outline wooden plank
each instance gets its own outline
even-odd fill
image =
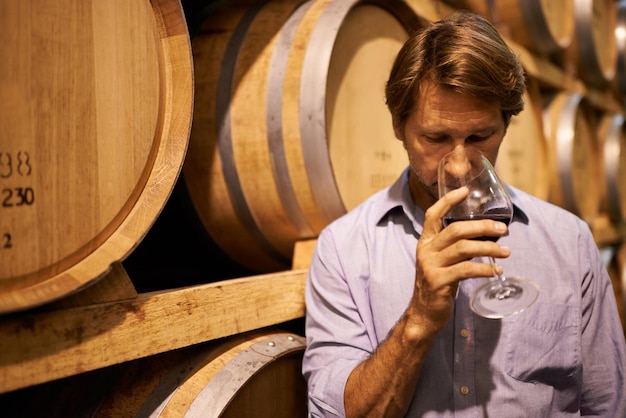
[[[310,263],[314,252],[317,241],[317,237],[313,239],[297,241],[294,247],[294,253],[292,263],[292,269],[308,269]]]
[[[562,68],[559,67],[545,58],[537,56],[532,53],[513,41],[505,38],[508,45],[517,55],[527,73],[535,79],[555,89],[561,89],[578,91],[582,92],[585,86],[578,80],[564,72]]]
[[[304,316],[304,286],[307,270],[293,270],[284,272],[236,279],[180,289],[142,294],[132,300],[21,315],[12,315],[0,319],[0,393],[6,392],[199,343],[296,319]]]

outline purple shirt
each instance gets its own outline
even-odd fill
[[[624,384],[626,345],[610,280],[587,224],[565,210],[510,188],[516,212],[507,235],[498,242],[511,248],[511,257],[497,261],[506,274],[531,277],[540,283],[540,295],[535,304],[522,313],[500,320],[483,319],[469,309],[468,299],[476,285],[476,280],[466,280],[461,283],[452,318],[437,337],[428,354],[418,382],[408,417],[548,417],[579,416],[626,417],[626,390]],[[424,213],[411,201],[406,170],[394,185],[376,194],[354,210],[332,223],[320,234],[309,272],[306,289],[306,324],[307,346],[303,363],[303,371],[308,383],[310,416],[345,416],[343,401],[345,383],[352,370],[369,356],[386,337],[407,307],[413,292],[415,272],[415,249],[424,223]]]

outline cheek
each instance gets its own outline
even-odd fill
[[[485,155],[490,162],[495,163],[502,141],[502,139],[496,138],[494,140],[479,147],[479,146],[475,147],[478,149]]]
[[[437,176],[437,168],[440,160],[449,150],[445,147],[438,146],[432,147],[424,146],[420,143],[417,142],[413,143],[408,143],[404,140],[404,146],[406,150],[410,161],[413,168],[421,173],[426,177],[431,178]]]
[[[412,171],[418,178],[421,183],[429,187],[433,186],[437,181],[437,161],[423,159],[409,153],[409,163]]]

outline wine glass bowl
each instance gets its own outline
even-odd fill
[[[504,185],[496,174],[489,160],[479,151],[473,148],[458,147],[441,160],[438,173],[439,177],[438,185],[440,197],[457,188],[465,187],[469,189],[468,197],[462,202],[454,207],[444,216],[443,221],[444,226],[457,221],[468,220],[491,219],[503,222],[508,225],[512,219],[513,213],[513,206],[508,193]],[[476,239],[496,241],[498,237],[489,237],[485,236]]]
[[[444,227],[454,222],[471,220],[490,219],[502,222],[509,225],[513,218],[513,204],[505,186],[498,176],[489,160],[478,149],[459,146],[443,157],[438,166],[438,189],[440,198],[451,190],[466,186],[469,191],[467,198],[452,208],[442,219]],[[540,290],[534,281],[519,277],[506,277],[497,273],[495,269],[495,260],[490,257],[490,263],[494,267],[493,276],[486,283],[475,290],[470,299],[470,306],[475,313],[488,318],[500,318],[520,312],[536,301]],[[474,239],[496,241],[499,237],[483,236]]]

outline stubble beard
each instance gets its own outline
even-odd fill
[[[413,160],[409,153],[408,157],[409,161],[410,175],[414,176],[423,189],[429,193],[433,200],[433,201],[437,201],[439,199],[438,192],[438,183],[436,179],[430,184],[425,181],[424,176],[418,164]]]

